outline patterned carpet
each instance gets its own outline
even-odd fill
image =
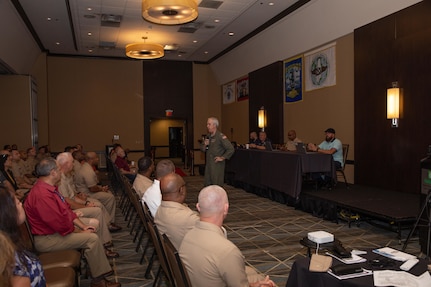
[[[300,210],[258,196],[230,186],[225,186],[230,202],[230,210],[224,224],[228,232],[228,238],[237,245],[244,255],[246,264],[267,275],[279,286],[285,286],[293,262],[298,258],[307,256],[307,249],[298,243],[308,232],[322,230],[332,233],[340,240],[346,248],[354,248],[358,249],[388,246],[398,249],[402,248],[396,233],[372,226],[364,222],[359,225],[352,224],[350,228],[346,222],[334,223],[313,216]],[[139,264],[143,248],[135,252],[136,243],[132,243],[135,234],[130,234],[130,228],[126,226],[123,215],[118,208],[117,217],[117,224],[123,226],[123,231],[113,234],[114,250],[120,253],[120,257],[111,261],[116,274],[109,279],[120,281],[123,287],[152,286],[154,277],[158,268],[158,263],[154,264],[150,279],[146,279],[144,275],[152,249],[146,251],[146,259],[142,265]],[[194,210],[198,192],[203,186],[203,176],[188,176],[184,178],[187,184],[187,203]],[[405,251],[415,255],[420,255],[420,248],[417,240],[411,240]],[[82,278],[81,287],[89,286],[89,279]],[[162,281],[160,286],[166,286],[166,282]],[[145,237],[143,245],[147,242]]]

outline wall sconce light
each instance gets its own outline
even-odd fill
[[[150,22],[158,24],[167,25],[177,25],[186,23],[195,20],[198,16],[198,9],[197,0],[142,0],[142,15],[144,19]]]
[[[399,118],[401,117],[402,105],[402,91],[403,90],[398,87],[398,82],[392,82],[392,88],[387,89],[387,119],[391,119],[392,121],[391,127],[398,127],[399,123]]]
[[[267,125],[266,111],[263,105],[258,111],[258,127],[261,128],[262,131],[264,131],[264,129]]]

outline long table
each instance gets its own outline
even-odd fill
[[[340,280],[325,272],[313,272],[309,271],[310,258],[301,258],[297,260],[293,264],[285,287],[374,287],[373,275],[349,279]],[[399,266],[404,262],[384,258],[383,256],[373,253],[372,249],[368,249],[366,255],[360,255],[364,258],[371,262],[376,259],[383,263],[386,263],[387,267],[381,266],[373,266],[366,262],[361,264],[361,267],[370,270],[389,270],[400,271]],[[427,269],[427,260],[423,259],[420,259],[419,263],[407,272],[417,276],[423,274]],[[333,259],[333,266],[343,264],[336,259]]]
[[[295,152],[278,151],[267,151],[248,149],[237,149],[231,159],[227,161],[226,171],[235,182],[241,182],[256,188],[269,188],[279,192],[284,193],[295,199],[298,199],[302,188],[303,175],[307,173],[322,172],[334,177],[335,173],[332,155],[317,153],[300,154]]]

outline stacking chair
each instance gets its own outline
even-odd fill
[[[76,282],[76,273],[73,268],[67,267],[63,267],[47,268],[43,265],[45,278],[46,278],[47,286],[52,287],[72,287],[76,286],[77,287],[79,286],[78,282]]]
[[[177,287],[190,287],[192,286],[186,269],[180,257],[178,252],[166,234],[163,234],[163,243],[165,248],[167,260],[171,270],[173,278]]]
[[[72,286],[79,286],[79,279],[81,264],[81,253],[75,250],[62,250],[42,253],[38,253],[35,247],[33,235],[31,234],[30,227],[26,220],[25,223],[20,226],[24,242],[27,248],[37,255],[44,269],[49,286],[63,287]]]
[[[160,234],[146,203],[144,203],[144,214],[146,221],[147,225],[147,229],[154,247],[154,251],[151,257],[149,264],[147,268],[146,275],[145,277],[147,277],[152,267],[153,261],[156,255],[160,264],[154,280],[153,286],[158,286],[157,284],[160,277],[163,273],[168,280],[171,286],[175,287],[175,283],[173,279],[171,271],[167,260],[166,255]]]
[[[349,148],[349,144],[344,144],[342,145],[343,153],[343,166],[339,169],[336,170],[337,176],[337,180],[339,177],[344,179],[345,184],[346,188],[349,188],[348,183],[346,179],[345,173],[344,171],[348,154]]]

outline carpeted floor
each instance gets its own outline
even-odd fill
[[[349,227],[346,222],[333,223],[313,216],[300,210],[258,196],[230,186],[225,186],[230,202],[230,210],[224,224],[228,232],[228,238],[237,245],[244,255],[246,264],[267,275],[279,286],[285,286],[293,262],[298,258],[307,256],[307,249],[298,242],[311,231],[324,230],[333,234],[342,242],[345,247],[359,249],[388,246],[398,249],[402,248],[396,233],[375,227],[365,222]],[[154,265],[152,271],[152,278],[146,279],[144,275],[148,260],[153,250],[148,250],[144,264],[140,265],[139,260],[142,254],[142,248],[135,253],[136,244],[132,242],[135,234],[130,234],[130,228],[126,227],[123,214],[118,209],[117,216],[117,223],[123,227],[123,231],[113,234],[114,250],[120,253],[120,258],[111,260],[116,274],[109,279],[120,281],[124,287],[151,286],[159,264]],[[185,180],[187,184],[187,202],[191,208],[195,208],[198,192],[203,186],[203,176],[185,176]],[[408,244],[406,252],[416,255],[420,255],[420,248],[417,240],[413,240]],[[89,279],[82,278],[81,287],[89,286]],[[162,282],[160,286],[166,286],[166,282]]]

